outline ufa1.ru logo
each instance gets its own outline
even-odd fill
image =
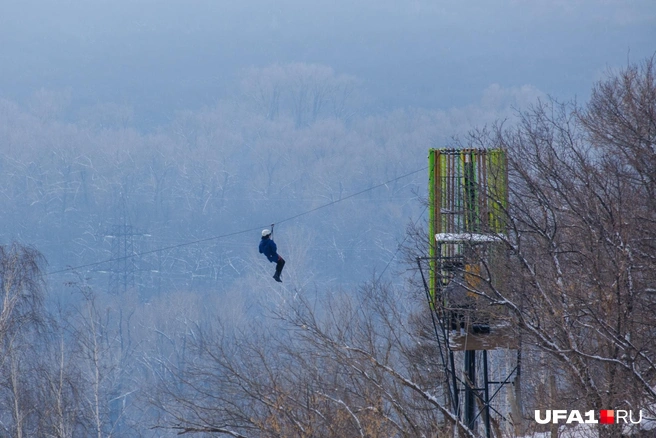
[[[567,424],[577,423],[594,424],[617,424],[621,422],[625,423],[638,424],[642,422],[642,412],[640,409],[636,421],[634,418],[634,414],[632,410],[599,410],[598,420],[595,416],[595,410],[586,411],[582,414],[577,410],[546,410],[543,415],[540,410],[535,410],[535,421],[540,424],[559,423],[562,419]]]

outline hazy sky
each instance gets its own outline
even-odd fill
[[[255,1],[187,0],[0,0],[0,97],[22,100],[38,89],[70,89],[74,103],[81,105],[103,102],[119,102],[161,116],[178,109],[198,107],[229,94],[240,68],[290,62],[320,63],[361,79],[368,94],[380,109],[413,106],[444,109],[476,102],[492,83],[506,88],[530,85],[543,92],[564,98],[585,98],[592,83],[609,67],[618,67],[656,53],[656,1],[526,0],[491,0],[466,2],[427,0],[393,1],[389,0],[343,1],[259,0]]]

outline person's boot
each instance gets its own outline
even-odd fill
[[[285,260],[280,257],[276,265],[276,269],[275,273],[273,277],[277,282],[283,282],[280,278],[281,273],[285,263]]]

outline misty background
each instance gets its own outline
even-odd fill
[[[219,325],[227,330],[257,320],[257,329],[277,331],[276,320],[261,316],[300,295],[310,301],[328,296],[346,305],[365,281],[379,280],[398,287],[406,284],[403,250],[408,228],[426,223],[428,148],[455,147],[468,131],[497,123],[514,124],[518,111],[550,97],[565,101],[586,101],[594,83],[608,73],[656,54],[656,2],[646,1],[498,0],[470,2],[414,1],[334,1],[86,0],[0,0],[0,245],[17,242],[42,252],[48,314],[5,346],[7,360],[0,365],[0,424],[21,425],[8,407],[22,405],[32,417],[40,415],[38,397],[48,399],[33,376],[70,376],[71,426],[103,436],[174,436],[175,431],[154,430],[149,426],[173,421],[152,406],[155,381],[167,381],[171,369],[183,370],[197,359],[186,344],[200,329]],[[257,252],[261,229],[273,223],[279,252],[286,260],[282,286],[272,280],[274,266]],[[403,303],[404,312],[413,312],[415,303],[402,294],[390,301]],[[257,346],[260,332],[251,332]]]
[[[338,203],[279,227],[276,234],[281,254],[288,256],[287,274],[299,276],[295,287],[321,282],[354,285],[376,272],[394,276],[399,272],[396,255],[407,225],[421,221],[421,199],[426,193],[426,172],[411,173],[425,167],[427,148],[453,146],[453,137],[500,120],[511,124],[516,111],[549,96],[564,100],[585,100],[595,80],[633,60],[651,56],[656,48],[656,7],[651,1],[493,1],[459,5],[443,2],[250,1],[246,2],[188,1],[95,1],[3,1],[0,24],[0,137],[4,203],[0,239],[35,245],[47,258],[51,272],[113,258],[111,227],[126,224],[134,228],[133,252],[143,252],[242,231],[279,221],[333,202]],[[169,289],[224,288],[269,267],[256,252],[259,233],[253,232],[136,258],[128,269],[143,298]],[[118,265],[97,264],[76,271],[104,289]],[[395,182],[344,201],[340,199],[387,181]]]
[[[330,66],[338,74],[352,75],[360,79],[368,98],[368,111],[376,113],[410,107],[446,110],[478,103],[484,90],[494,83],[507,90],[528,85],[556,97],[586,99],[592,82],[606,70],[650,55],[654,52],[656,6],[650,1],[518,1],[498,0],[463,4],[427,1],[319,1],[315,2],[285,1],[226,2],[205,0],[181,1],[3,1],[0,17],[0,87],[3,97],[23,102],[39,89],[71,90],[70,120],[74,119],[74,110],[99,103],[111,102],[135,108],[135,126],[146,130],[171,121],[176,111],[203,107],[233,96],[239,69],[297,62]]]

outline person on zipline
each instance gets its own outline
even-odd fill
[[[259,246],[259,252],[265,255],[269,261],[276,264],[276,269],[275,273],[272,277],[278,282],[283,282],[280,278],[281,273],[283,268],[285,264],[285,260],[281,256],[277,254],[277,247],[275,243],[271,237],[271,231],[268,229],[264,229],[262,232],[262,237]]]

